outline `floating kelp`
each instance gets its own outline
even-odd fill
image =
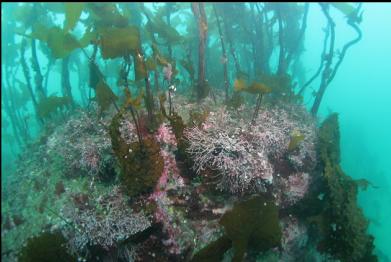
[[[251,85],[248,86],[245,79],[243,78],[237,78],[234,82],[234,90],[237,91],[244,91],[253,94],[267,94],[272,92],[272,88],[262,83],[256,82],[252,82]]]
[[[80,44],[74,36],[69,33],[58,27],[54,27],[48,28],[41,24],[35,24],[32,33],[29,35],[22,35],[38,39],[42,41],[46,42],[51,51],[52,56],[57,59],[58,58],[64,58],[68,56],[71,52],[80,47]]]
[[[146,69],[149,71],[153,71],[157,69],[157,65],[155,61],[150,56],[145,62]]]
[[[154,41],[151,46],[153,52],[153,56],[155,59],[157,63],[157,65],[162,66],[160,67],[168,66],[169,62],[168,61],[161,53],[156,43]]]
[[[102,52],[102,56],[104,59],[121,57],[130,55],[140,48],[140,37],[138,28],[133,26],[130,26],[122,28],[102,28],[99,32],[101,35],[100,44]]]
[[[167,24],[161,17],[156,17],[151,20],[148,21],[146,25],[146,30],[153,34],[158,34],[158,36],[166,40],[167,43],[174,44],[178,44],[182,42],[183,40],[181,36],[177,31],[176,29],[168,25]]]
[[[40,117],[44,119],[47,118],[60,109],[62,109],[66,107],[71,104],[71,99],[67,97],[48,96],[50,97],[43,98],[39,103],[37,106],[37,113]]]
[[[337,9],[341,12],[346,16],[348,17],[355,13],[357,9],[355,7],[348,3],[331,3],[332,6]]]
[[[96,98],[98,103],[101,108],[101,111],[106,111],[112,103],[114,103],[117,98],[117,97],[113,92],[109,86],[101,79],[98,83],[96,87]]]
[[[147,70],[143,57],[140,53],[136,53],[133,57],[134,57],[135,67],[135,80],[137,81],[145,79],[147,76]]]
[[[254,82],[246,89],[243,90],[245,91],[254,94],[267,94],[272,92],[272,89],[264,84],[256,82]]]
[[[81,48],[83,48],[89,45],[93,41],[97,39],[98,35],[96,31],[93,31],[89,28],[87,28],[83,36],[79,40],[79,44]]]
[[[65,3],[65,16],[64,27],[64,31],[68,31],[73,29],[77,23],[79,19],[81,14],[84,7],[84,4],[82,3]]]
[[[242,78],[237,78],[234,82],[234,90],[237,91],[242,91],[246,89],[247,87],[246,81]]]
[[[89,3],[86,5],[87,9],[91,11],[92,18],[94,22],[99,28],[102,27],[109,27],[113,26],[118,27],[126,27],[128,24],[128,19],[122,15],[120,13],[115,3]]]
[[[189,73],[191,79],[194,79],[195,71],[193,65],[194,64],[190,61],[185,59],[181,59],[183,60],[180,60],[180,63],[183,68]]]

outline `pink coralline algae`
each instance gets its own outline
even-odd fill
[[[177,145],[176,139],[172,131],[169,126],[165,123],[164,123],[158,128],[157,132],[156,137],[158,141],[159,142],[167,145],[170,146],[176,147]]]
[[[104,127],[95,123],[91,115],[84,112],[73,116],[62,128],[59,128],[52,134],[48,138],[46,154],[50,157],[59,156],[64,162],[64,174],[67,176],[74,176],[78,174],[82,175],[86,174],[92,176],[98,175],[104,167],[106,167],[114,165],[115,161],[112,150],[110,137]]]
[[[127,199],[120,189],[116,185],[111,192],[105,195],[98,197],[92,199],[90,204],[86,208],[80,209],[73,206],[67,206],[64,211],[64,217],[69,218],[78,230],[72,229],[64,225],[63,233],[70,239],[69,244],[71,249],[75,253],[81,254],[85,251],[88,245],[99,245],[107,250],[117,246],[120,242],[132,235],[142,231],[150,227],[151,223],[147,217],[142,212],[138,213],[133,212],[131,208],[127,204]]]
[[[308,114],[304,108],[297,106],[285,106],[288,108],[274,108],[260,112],[256,121],[260,124],[253,125],[253,129],[251,133],[254,137],[254,143],[258,144],[266,150],[269,156],[277,159],[286,156],[294,168],[298,171],[305,166],[304,164],[304,160],[309,160],[305,163],[309,168],[314,167],[316,160],[316,148],[315,150],[316,129],[315,120]],[[304,140],[300,142],[296,150],[289,151],[287,150],[291,139],[291,135],[293,131],[298,131],[304,136]]]
[[[100,155],[97,147],[93,144],[88,146],[84,145],[83,145],[82,149],[80,162],[81,166],[91,170],[94,172],[98,172],[99,170]]]
[[[172,203],[167,194],[167,190],[174,189],[184,186],[183,178],[180,176],[175,157],[171,151],[167,150],[176,146],[175,136],[166,124],[162,124],[158,130],[156,136],[157,140],[162,144],[161,154],[164,160],[164,166],[162,174],[155,188],[155,191],[150,195],[149,199],[154,201],[157,205],[157,208],[154,215],[155,221],[163,224],[163,230],[167,235],[169,239],[161,240],[163,244],[168,247],[170,253],[175,254],[180,254],[182,250],[179,243],[177,241],[180,237],[182,233],[181,229],[175,225],[175,216],[169,209]]]
[[[172,152],[176,147],[177,144],[175,136],[167,124],[163,123],[159,128],[155,136],[159,143],[161,143],[161,154],[163,158],[164,162],[164,166],[163,171],[155,191],[157,192],[162,191],[166,191],[168,186],[177,187],[183,186],[184,182],[182,177],[180,176],[174,154]],[[168,185],[168,181],[170,178],[171,185]]]
[[[191,128],[185,129],[185,137],[189,142],[189,146],[187,150],[193,157],[195,163],[193,167],[197,174],[201,174],[206,168],[217,170],[220,174],[217,188],[221,190],[236,193],[260,191],[264,191],[264,183],[272,182],[273,168],[261,148],[254,148],[254,145],[247,139],[245,129],[241,127],[245,124],[232,118],[224,109],[217,112],[211,112],[208,118],[201,129],[197,126]]]
[[[239,193],[264,192],[267,186],[273,183],[275,169],[279,167],[279,162],[288,161],[296,172],[303,171],[305,161],[308,166],[313,166],[316,160],[315,153],[315,124],[300,108],[276,109],[263,110],[259,115],[255,124],[251,125],[242,118],[235,118],[234,114],[230,114],[223,108],[215,112],[211,112],[201,127],[197,126],[185,129],[184,134],[189,143],[187,151],[194,159],[193,169],[200,175],[207,169],[217,170],[217,188],[234,194]],[[288,147],[293,130],[299,130],[305,137],[296,149],[289,152]],[[295,110],[298,112],[292,113],[288,110]]]
[[[297,173],[289,176],[288,181],[288,191],[286,191],[286,194],[291,201],[292,202],[296,202],[304,197],[304,196],[308,190],[309,186],[309,183],[310,179],[309,174],[305,173]]]
[[[311,179],[310,175],[308,173],[300,172],[298,173],[292,174],[285,178],[278,176],[274,184],[273,190],[273,194],[275,198],[275,203],[280,206],[284,208],[292,205],[296,203],[304,197],[308,191],[310,185]]]
[[[282,233],[281,245],[282,249],[281,258],[280,256],[281,261],[298,261],[300,258],[300,254],[301,254],[300,250],[306,247],[308,240],[307,228],[302,224],[299,221],[295,216],[285,217],[281,222],[283,228]]]

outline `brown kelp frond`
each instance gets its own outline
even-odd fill
[[[113,92],[109,86],[102,80],[101,78],[97,85],[95,90],[96,92],[96,99],[101,109],[101,111],[106,111],[112,103],[115,103],[115,101],[117,98],[117,97]]]
[[[54,113],[70,105],[71,104],[71,100],[67,97],[48,96],[50,97],[44,98],[42,99],[37,106],[37,113],[40,117],[44,119],[49,117]]]
[[[138,28],[134,26],[129,26],[122,28],[113,28],[109,27],[105,28],[102,28],[98,31],[101,36],[100,39],[100,44],[102,52],[102,57],[105,59],[121,57],[126,56],[133,54],[140,49],[140,36]]]

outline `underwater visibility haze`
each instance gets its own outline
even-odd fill
[[[391,166],[391,75],[391,15],[391,3],[160,3],[38,3],[2,3],[1,48],[1,139],[2,145],[1,172],[1,258],[5,261],[346,261],[390,261],[391,257]]]

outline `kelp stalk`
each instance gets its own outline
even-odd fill
[[[348,20],[348,24],[356,31],[357,35],[358,36],[354,39],[345,44],[339,56],[339,59],[336,64],[328,80],[328,84],[332,81],[335,76],[336,73],[345,56],[348,49],[353,45],[360,41],[362,37],[362,33],[360,29],[357,25],[353,20]]]
[[[43,89],[45,94],[47,94],[47,90],[48,84],[49,74],[55,61],[53,58],[50,58],[47,65],[47,69],[44,77],[45,81],[44,79],[44,84]]]
[[[306,3],[305,6],[302,22],[302,24],[299,35],[295,44],[295,45],[292,50],[287,56],[286,60],[287,62],[287,68],[289,68],[290,63],[293,57],[296,53],[299,47],[301,42],[302,42],[307,25],[307,21],[309,8],[309,3]]]
[[[335,31],[334,30],[335,24],[329,14],[328,10],[329,6],[325,4],[321,4],[322,10],[326,17],[331,31],[331,35],[330,50],[327,55],[326,66],[323,72],[322,77],[321,84],[319,90],[316,95],[314,103],[311,109],[311,114],[316,115],[319,109],[322,98],[327,87],[334,78],[338,69],[342,62],[345,56],[348,49],[355,44],[360,41],[362,37],[362,33],[360,29],[356,23],[358,21],[352,18],[348,18],[348,24],[356,31],[357,35],[354,39],[345,44],[340,54],[337,63],[332,70],[331,66],[334,50]],[[359,9],[358,7],[357,13]]]
[[[329,13],[329,6],[326,4],[320,4],[322,9],[322,11],[326,17],[328,22],[328,27],[329,29],[331,34],[329,51],[327,54],[326,62],[324,70],[323,70],[321,82],[319,90],[316,95],[315,100],[311,109],[311,114],[316,115],[318,111],[320,104],[326,89],[329,83],[328,80],[329,76],[330,77],[332,61],[334,53],[335,31],[335,24]]]
[[[224,28],[228,43],[230,47],[230,51],[231,55],[233,58],[236,71],[236,73],[238,73],[242,70],[240,70],[240,66],[237,58],[230,34],[229,30],[228,29],[227,18],[226,20],[225,16],[222,16],[223,20]]]
[[[279,35],[279,43],[280,47],[279,56],[279,60],[277,73],[278,75],[282,75],[286,70],[285,52],[284,33],[284,29],[282,17],[280,7],[278,4],[276,7],[276,12],[278,21]]]
[[[255,110],[253,116],[251,123],[254,124],[259,112],[259,110],[263,96],[263,93],[259,93],[257,98],[257,102]]]
[[[222,49],[223,57],[223,62],[224,80],[225,97],[225,101],[228,101],[229,97],[228,91],[229,87],[228,76],[228,70],[227,66],[228,64],[226,51],[225,47],[224,38],[222,33],[221,26],[215,3],[214,5],[213,3],[213,8],[216,18],[221,45]]]
[[[207,33],[207,21],[205,12],[204,7],[204,3],[192,3],[191,6],[198,23],[199,39],[199,58],[198,75],[197,98],[199,102],[206,95],[205,66],[205,53]]]
[[[325,57],[327,46],[327,42],[330,35],[330,30],[326,30],[325,35],[325,37],[323,43],[323,49],[321,55],[320,64],[317,71],[315,73],[302,87],[299,91],[298,94],[299,95],[303,95],[304,92],[306,88],[307,87],[318,77],[321,72],[324,65]]]
[[[156,93],[158,93],[160,89],[159,84],[159,74],[157,69],[155,70],[154,71],[154,81],[155,89]]]
[[[11,121],[11,124],[15,139],[19,146],[21,146],[22,145],[21,140],[18,133],[17,128],[15,112],[12,109],[11,111],[11,107],[9,103],[10,101],[8,98],[7,89],[4,84],[2,79],[1,89],[3,96],[2,94],[2,99],[4,103],[4,108],[7,113],[8,114]]]
[[[261,37],[260,26],[255,16],[254,3],[251,3],[250,6],[251,10],[250,11],[252,21],[252,25],[255,32],[255,34],[252,34],[252,41],[253,61],[253,69],[254,77],[257,73],[262,71],[263,64],[262,66],[263,60],[263,53],[262,51],[264,47],[263,46],[263,41],[261,41]],[[262,17],[258,17],[259,19]]]
[[[9,88],[12,86],[11,83],[19,82],[23,84],[20,80],[15,78],[16,73],[18,70],[20,63],[15,67],[13,73],[10,66],[6,65],[1,69],[6,71],[8,73],[2,72],[6,81],[8,88],[4,85],[2,85],[2,93],[4,96],[4,100],[5,110],[13,122],[12,125],[15,125],[15,131],[14,131],[16,139],[20,140],[19,136],[15,132],[18,130],[23,139],[24,144],[30,139],[29,130],[25,125],[24,127],[20,110],[16,106],[16,97],[13,88]],[[10,76],[13,76],[11,81]],[[3,77],[2,80],[3,82]]]
[[[26,44],[26,39],[22,40],[21,49],[21,63],[24,75],[27,85],[28,90],[29,90],[34,108],[37,113],[37,101],[34,94],[31,84],[30,80],[30,76],[29,69],[24,56],[25,52]],[[37,117],[40,123],[43,123],[43,120],[37,115]]]
[[[132,105],[129,105],[129,107],[133,120],[135,124],[137,134],[140,146],[142,147],[143,143],[143,140],[140,128],[139,121],[139,117],[137,112],[133,107]]]
[[[140,58],[142,65],[146,72],[145,79],[144,77],[145,83],[146,93],[145,100],[145,104],[147,111],[148,116],[148,120],[151,126],[155,122],[154,113],[154,101],[153,96],[150,85],[149,76],[149,71],[145,68],[147,68],[145,63],[144,56],[141,49],[141,45],[137,54]],[[134,57],[135,71],[136,69],[136,57]]]
[[[171,26],[171,12],[173,3],[168,2],[167,4],[166,2],[166,10],[167,24],[170,28]],[[169,59],[172,60],[172,46],[169,40],[167,44]]]
[[[79,57],[77,57],[76,64],[78,75],[78,85],[79,91],[81,95],[81,99],[83,104],[87,105],[88,104],[87,97],[87,92],[85,86],[84,75],[83,77],[84,73],[82,67],[81,62]]]
[[[35,72],[35,87],[41,97],[41,98],[46,97],[46,93],[44,89],[43,88],[43,76],[42,76],[38,60],[36,52],[36,40],[34,39],[31,40],[32,56],[32,67]]]
[[[62,60],[62,69],[61,80],[63,96],[69,97],[70,100],[72,105],[74,103],[72,95],[71,87],[70,83],[69,68],[68,69],[69,61],[69,57],[70,56],[66,57]]]
[[[168,93],[169,95],[169,116],[173,115],[172,114],[172,96],[171,94],[172,90],[170,85]]]

